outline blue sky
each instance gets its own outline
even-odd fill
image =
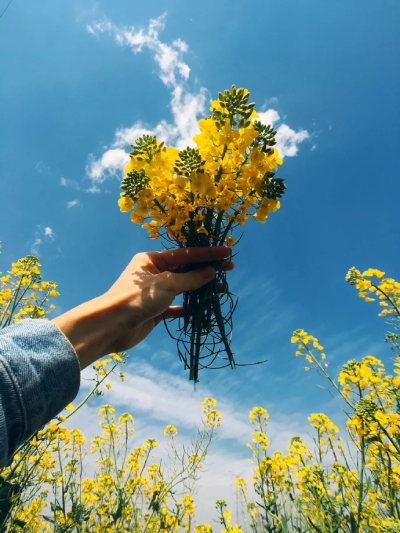
[[[243,466],[246,411],[257,403],[269,408],[273,443],[283,448],[291,434],[307,433],[307,414],[322,411],[341,419],[339,404],[316,385],[316,375],[305,372],[290,343],[291,331],[300,327],[312,332],[325,346],[332,373],[346,360],[372,353],[390,364],[390,353],[380,339],[387,326],[376,317],[376,308],[364,304],[343,280],[348,268],[376,267],[399,279],[398,215],[400,163],[398,158],[400,57],[399,4],[395,1],[266,1],[230,2],[156,1],[152,2],[71,0],[26,2],[15,0],[0,21],[1,72],[0,97],[0,174],[2,182],[2,271],[12,260],[32,252],[40,255],[44,277],[60,283],[59,313],[107,290],[135,252],[159,249],[159,243],[147,239],[145,231],[133,224],[117,208],[120,174],[128,141],[140,130],[158,131],[170,143],[185,145],[208,100],[233,83],[248,88],[265,120],[275,120],[285,161],[279,173],[289,186],[280,211],[272,215],[265,225],[249,223],[240,245],[236,271],[230,275],[231,289],[240,296],[232,345],[240,361],[270,360],[261,367],[203,374],[196,394],[178,362],[174,346],[161,326],[139,349],[132,350],[126,387],[110,391],[107,401],[137,416],[143,435],[158,434],[166,422],[192,426],[199,414],[195,407],[207,393],[214,396],[224,404],[228,422],[218,446],[221,473],[203,482],[216,488]],[[88,428],[96,407],[87,409],[77,422]],[[184,414],[182,404],[190,406],[194,414]]]

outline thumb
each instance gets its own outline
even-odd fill
[[[215,270],[210,266],[202,268],[185,273],[172,273],[168,272],[167,283],[170,284],[170,288],[175,295],[181,294],[181,293],[198,289],[213,280],[215,276]]]

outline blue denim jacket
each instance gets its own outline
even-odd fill
[[[52,322],[36,319],[28,319],[0,330],[0,467],[5,466],[19,445],[29,438],[38,429],[53,418],[74,399],[78,392],[80,384],[80,368],[76,352],[64,334]]]

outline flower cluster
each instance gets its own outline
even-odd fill
[[[375,269],[370,268],[362,273],[353,266],[346,276],[346,281],[355,287],[360,292],[357,294],[367,302],[379,300],[379,305],[383,308],[378,316],[395,315],[400,315],[400,283],[391,278],[384,278],[385,272]]]
[[[221,424],[222,418],[220,412],[216,408],[216,400],[212,398],[205,398],[201,405],[202,405],[202,410],[204,417],[204,423],[207,428],[212,428],[217,427]]]
[[[298,349],[295,353],[296,356],[304,356],[308,363],[312,365],[317,361],[313,353],[313,349],[317,350],[317,354],[319,351],[319,360],[318,367],[322,364],[327,367],[328,363],[326,361],[326,355],[323,351],[323,347],[319,343],[318,339],[303,330],[299,329],[292,334],[291,342],[298,345]],[[309,371],[310,367],[306,366],[304,370]]]
[[[164,437],[169,438],[170,438],[174,437],[177,433],[177,429],[172,425],[167,425],[165,429],[164,430]]]
[[[286,188],[282,179],[274,178],[274,172],[282,162],[274,145],[274,130],[256,120],[254,105],[248,103],[249,91],[233,88],[219,94],[219,98],[211,103],[211,115],[198,121],[200,132],[193,139],[197,147],[179,151],[173,147],[166,147],[153,136],[146,135],[137,139],[125,170],[119,207],[122,212],[130,212],[132,222],[142,224],[152,238],[163,236],[175,243],[185,243],[189,246],[219,244],[233,244],[234,240],[230,233],[234,226],[241,226],[251,217],[264,223],[269,214],[280,208],[279,199]]]
[[[11,322],[18,322],[22,319],[27,318],[42,318],[56,308],[53,304],[48,304],[49,300],[54,297],[59,296],[56,283],[49,281],[44,281],[41,279],[40,264],[37,258],[31,255],[29,255],[13,263],[10,269],[5,276],[0,277],[0,328],[8,326]]]
[[[280,209],[280,200],[286,188],[283,179],[275,177],[275,172],[282,163],[275,145],[275,130],[258,121],[254,103],[249,103],[249,93],[246,89],[233,87],[220,94],[217,100],[211,101],[210,114],[199,121],[199,132],[193,139],[196,146],[180,150],[166,146],[153,135],[140,136],[134,144],[121,186],[122,190],[118,203],[121,211],[129,213],[131,221],[142,225],[152,238],[162,238],[172,245],[182,247],[206,247],[220,245],[233,246],[237,242],[233,234],[235,228],[243,226],[250,218],[265,223],[269,214]],[[189,379],[197,382],[200,368],[236,367],[230,344],[232,317],[237,302],[229,290],[225,272],[213,263],[218,272],[215,280],[200,290],[183,294],[184,319],[179,323],[177,340],[178,356],[189,371]],[[222,360],[228,362],[218,367],[212,365]]]

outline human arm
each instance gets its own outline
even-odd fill
[[[4,466],[20,444],[61,411],[76,395],[79,389],[80,371],[108,353],[127,350],[142,341],[163,318],[173,318],[182,315],[182,307],[171,305],[175,297],[182,292],[197,289],[213,279],[216,271],[210,266],[178,274],[177,269],[190,265],[220,262],[231,254],[228,247],[209,248],[187,248],[162,252],[137,254],[118,279],[106,293],[69,311],[50,322],[42,320],[25,320],[0,331],[0,466]],[[221,266],[227,271],[234,267],[230,260]]]
[[[128,350],[144,339],[163,318],[174,318],[182,315],[182,306],[171,306],[175,297],[183,292],[197,289],[214,279],[215,271],[210,265],[183,273],[176,273],[177,269],[195,264],[220,261],[230,256],[231,250],[226,247],[211,247],[209,248],[184,248],[160,252],[142,253],[135,255],[130,263],[110,289],[101,296],[83,304],[54,319],[53,323],[58,326],[68,338],[76,350],[82,370],[101,357],[110,353]],[[233,261],[228,260],[221,266],[226,270],[233,270]]]

